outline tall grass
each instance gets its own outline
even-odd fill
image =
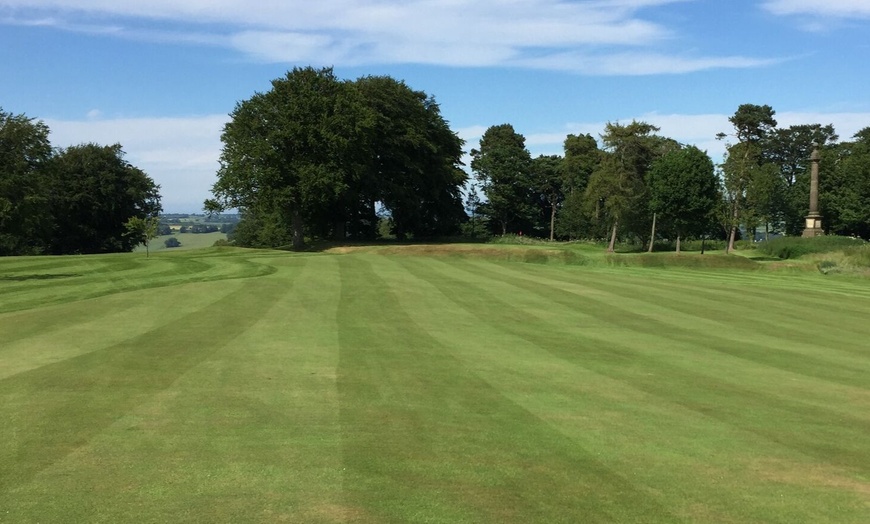
[[[824,253],[852,248],[858,248],[865,244],[863,240],[850,237],[834,236],[833,235],[807,238],[799,237],[781,237],[757,244],[757,250],[769,256],[785,259],[799,258],[806,255],[817,253]]]

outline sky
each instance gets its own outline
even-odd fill
[[[270,88],[270,82],[296,66],[333,67],[338,77],[352,80],[367,75],[389,75],[435,97],[445,118],[471,149],[489,126],[508,123],[524,136],[531,154],[560,154],[567,134],[600,134],[607,122],[645,121],[661,128],[659,134],[700,147],[720,162],[725,145],[714,136],[733,129],[727,119],[744,103],[772,105],[781,128],[799,124],[833,124],[843,141],[870,123],[870,0],[316,0],[122,0],[0,0],[0,106],[4,111],[42,120],[49,126],[55,148],[83,143],[122,144],[128,162],[144,170],[160,185],[165,213],[199,213],[215,180],[221,148],[220,133],[236,103]]]

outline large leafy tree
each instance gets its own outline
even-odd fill
[[[45,167],[52,154],[48,136],[50,131],[43,122],[34,120],[24,115],[16,115],[5,112],[0,107],[0,255],[31,254],[43,252],[45,231],[51,220],[46,203]]]
[[[365,128],[369,117],[358,93],[347,83],[337,79],[331,68],[318,69],[308,68],[295,68],[283,77],[272,81],[272,89],[237,104],[222,134],[223,147],[217,181],[212,188],[214,199],[206,201],[206,210],[215,212],[230,208],[241,208],[262,217],[268,216],[292,233],[292,245],[298,249],[304,245],[304,224],[322,230],[325,221],[331,218],[343,221],[346,217],[347,189],[365,161],[360,151],[366,147],[359,139],[366,136]]]
[[[534,223],[536,214],[534,184],[531,174],[531,156],[525,146],[525,137],[515,131],[509,123],[489,127],[481,138],[479,148],[471,151],[471,167],[475,174],[488,201],[485,208],[490,225],[498,227],[501,234],[505,234],[510,230],[522,231],[523,226],[527,228]]]
[[[121,145],[103,146],[91,143],[74,146],[61,150],[52,158],[50,167],[51,185],[51,209],[54,225],[50,243],[50,251],[56,254],[80,253],[84,254],[131,251],[142,239],[138,236],[128,234],[127,223],[134,217],[143,219],[156,216],[161,210],[159,188],[149,176],[125,160]]]
[[[764,153],[766,160],[776,166],[780,178],[774,203],[778,208],[773,220],[780,222],[785,232],[790,235],[800,235],[805,225],[805,218],[808,209],[809,193],[809,161],[814,142],[824,148],[837,142],[838,137],[832,125],[811,124],[813,125],[798,125],[775,129],[769,136],[765,144]]]
[[[697,235],[705,233],[709,228],[719,199],[718,182],[713,163],[708,155],[694,146],[668,152],[653,162],[647,177],[650,200],[650,210],[656,214],[661,224],[676,236],[678,253],[680,250],[680,239],[687,235]]]
[[[256,94],[236,106],[222,136],[224,144],[218,178],[212,190],[215,197],[205,203],[208,211],[239,207],[250,222],[236,238],[267,245],[276,245],[289,235],[295,249],[302,247],[305,233],[339,238],[372,236],[376,233],[378,203],[390,213],[398,235],[430,236],[456,230],[464,215],[460,189],[466,176],[459,170],[462,142],[449,128],[433,99],[389,77],[367,77],[354,82],[338,80],[330,68],[295,68],[284,77],[273,81],[271,91]]]
[[[460,167],[464,141],[455,134],[441,115],[439,106],[433,98],[420,91],[411,90],[405,83],[385,76],[359,78],[354,84],[361,93],[365,104],[375,115],[374,124],[370,134],[367,169],[355,194],[373,209],[376,200],[389,212],[394,232],[399,240],[410,234],[419,237],[429,237],[456,232],[464,216],[461,189],[467,177]]]
[[[820,168],[820,208],[824,218],[823,223],[829,232],[840,235],[858,236],[870,241],[870,126],[855,134],[852,141],[823,149]]]

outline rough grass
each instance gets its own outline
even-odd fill
[[[624,255],[633,264],[614,264],[599,249],[569,248],[584,263],[565,263],[563,251],[549,247],[470,246],[354,247],[313,255],[228,248],[109,256],[0,259],[0,520],[4,522],[821,522],[865,522],[870,502],[870,323],[870,282],[862,279],[717,266],[719,259],[764,266],[743,257]]]

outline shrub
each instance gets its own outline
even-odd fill
[[[172,248],[179,247],[181,246],[181,242],[175,237],[171,237],[167,239],[166,239],[164,243],[167,248]]]
[[[811,253],[823,253],[859,247],[865,244],[863,240],[850,237],[837,236],[833,235],[807,238],[799,237],[781,237],[757,244],[757,249],[765,254],[783,259],[797,258]]]

